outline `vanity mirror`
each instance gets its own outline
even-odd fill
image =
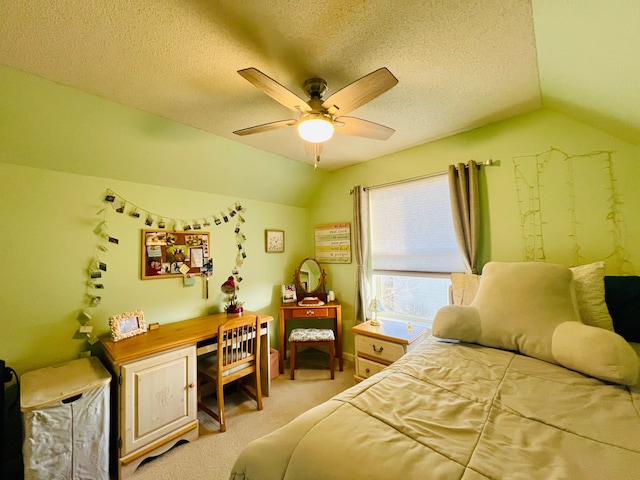
[[[323,300],[326,300],[325,286],[325,273],[318,261],[314,258],[308,257],[301,262],[299,267],[295,273],[295,281],[299,294],[300,292],[299,298],[303,298],[312,295],[317,296]]]

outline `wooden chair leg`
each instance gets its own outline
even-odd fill
[[[219,422],[219,417],[217,413],[206,406],[202,401],[202,396],[200,388],[203,385],[207,383],[207,380],[199,376],[199,382],[198,395],[197,393],[198,399],[198,409],[206,413],[215,420]]]
[[[330,342],[329,343],[329,354],[331,379],[333,380],[334,378],[334,369],[335,353],[335,349],[334,342],[332,341]]]
[[[262,379],[260,368],[256,368],[255,377],[256,382],[255,389],[257,407],[258,411],[263,409],[262,398],[262,392],[261,377]]]
[[[218,419],[220,426],[220,431],[225,433],[226,429],[225,417],[224,406],[224,388],[221,382],[218,381],[216,390],[218,409]]]
[[[297,343],[295,342],[291,342],[290,345],[290,379],[293,380],[295,379],[295,367],[296,353]]]

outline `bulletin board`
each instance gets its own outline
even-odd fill
[[[211,275],[213,263],[210,257],[210,232],[192,231],[142,230],[142,253],[141,276],[143,280],[149,279],[170,278],[198,275]]]

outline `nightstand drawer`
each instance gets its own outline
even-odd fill
[[[356,375],[362,378],[368,378],[378,372],[384,369],[386,365],[374,362],[370,360],[360,357],[356,357]]]
[[[399,344],[375,338],[360,335],[356,335],[355,340],[355,347],[357,355],[361,354],[374,360],[377,359],[390,363],[394,362],[404,355],[405,351],[404,347]]]
[[[330,315],[327,308],[316,308],[310,307],[308,308],[304,308],[292,310],[292,318],[311,318],[315,317],[322,318],[326,318]]]

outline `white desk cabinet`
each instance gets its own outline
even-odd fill
[[[146,457],[160,454],[172,447],[179,439],[192,440],[198,437],[197,404],[197,365],[195,346],[188,346],[150,356],[131,362],[112,366],[118,378],[118,472],[120,479],[130,475]]]
[[[353,327],[356,358],[355,373],[354,378],[356,382],[362,381],[380,371],[400,358],[421,342],[430,331],[427,327],[419,325],[411,325],[407,322],[384,320],[380,326],[374,326],[368,321]]]
[[[125,458],[135,452],[161,438],[197,423],[197,372],[195,347],[185,347],[125,364],[120,367],[121,382],[120,433],[120,455]]]

